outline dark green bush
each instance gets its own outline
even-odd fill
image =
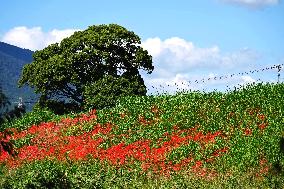
[[[133,77],[129,79],[128,79],[124,77],[115,77],[108,75],[94,83],[89,84],[85,87],[84,96],[85,104],[84,104],[86,109],[102,109],[106,107],[110,108],[114,106],[119,98],[123,96],[129,96],[134,95],[145,96],[147,91],[145,85],[141,85],[141,81],[137,77]]]
[[[43,161],[41,162],[39,161],[34,163],[23,166],[18,169],[12,171],[8,173],[2,173],[8,175],[4,178],[2,177],[0,181],[0,187],[4,189],[11,189],[16,188],[14,189],[27,188],[43,188],[41,189],[48,188],[71,188],[71,184],[66,174],[66,165],[65,165],[50,161]]]
[[[4,131],[7,128],[15,128],[20,130],[24,130],[33,125],[37,125],[41,123],[42,122],[47,122],[55,119],[56,117],[56,115],[51,111],[46,109],[42,109],[36,108],[31,112],[29,112],[24,115],[20,118],[14,119],[13,120],[9,122],[5,122],[1,125],[0,130],[0,131]]]
[[[47,109],[58,115],[62,115],[67,114],[72,112],[76,112],[80,111],[80,108],[78,104],[74,102],[70,102],[58,101],[50,99],[48,100],[41,101],[35,105],[35,108],[38,109]]]

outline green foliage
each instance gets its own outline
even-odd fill
[[[68,128],[80,129],[79,135],[84,133],[86,129],[91,132],[92,125],[102,125],[108,122],[113,124],[111,131],[106,135],[101,133],[95,137],[105,137],[101,147],[106,148],[122,143],[126,145],[142,140],[150,140],[153,148],[158,148],[169,139],[165,133],[173,133],[185,129],[198,128],[196,132],[211,133],[218,131],[225,131],[216,138],[215,142],[203,145],[197,140],[182,145],[167,154],[166,160],[175,163],[179,163],[186,158],[191,158],[202,162],[206,168],[216,170],[219,175],[212,180],[206,180],[191,173],[193,162],[179,172],[171,174],[170,178],[162,178],[152,173],[140,173],[140,164],[132,164],[119,168],[111,166],[105,162],[95,160],[70,162],[65,165],[40,162],[36,162],[40,168],[41,173],[37,173],[33,162],[10,173],[6,172],[4,166],[0,178],[0,187],[11,186],[28,187],[22,183],[29,180],[37,186],[43,186],[38,183],[52,181],[54,187],[62,183],[71,188],[179,188],[284,188],[284,182],[284,103],[283,99],[284,89],[284,84],[259,84],[245,87],[237,91],[231,91],[225,94],[215,92],[211,93],[192,92],[171,96],[167,95],[157,96],[126,96],[121,95],[114,107],[97,111],[97,117],[94,122],[78,124]],[[26,125],[37,122],[41,119],[47,121],[54,120],[59,118],[48,111],[44,112],[36,111],[33,122],[32,115],[24,117],[27,121]],[[125,80],[121,80],[107,76],[99,86],[108,85],[112,86],[103,94],[117,91],[123,93],[121,88],[116,87],[115,83],[129,83]],[[203,160],[213,156],[214,152],[225,147],[229,151],[216,156],[214,161],[208,163]],[[90,84],[88,93],[90,108],[96,103],[92,100],[92,89]],[[20,146],[29,143],[30,138],[20,141],[15,141],[16,146]],[[256,176],[265,167],[269,168],[267,174],[261,177]],[[22,121],[13,123],[15,127],[26,128]],[[72,135],[78,134],[77,130],[66,133]],[[263,158],[268,162],[261,166],[260,162]],[[250,129],[252,133],[246,134],[244,129]],[[57,178],[48,173],[49,170],[53,171]],[[37,175],[34,180],[30,178],[32,174]],[[261,129],[260,124],[266,124],[265,128]]]
[[[15,128],[19,130],[24,130],[28,128],[33,125],[37,125],[41,123],[42,122],[47,122],[49,121],[58,119],[59,117],[57,116],[52,112],[48,110],[44,109],[35,109],[34,111],[26,113],[23,117],[16,119],[15,119],[10,122],[6,122],[1,126],[1,130],[0,131],[2,131],[7,128]]]
[[[10,189],[31,188],[70,188],[70,182],[68,178],[66,176],[64,171],[66,166],[67,165],[65,165],[50,161],[44,161],[42,162],[37,162],[22,167],[9,173],[9,174],[5,179],[0,181],[0,184],[1,188],[6,189]]]
[[[85,189],[94,188],[98,189],[107,188],[177,188],[211,188],[209,189],[222,188],[283,188],[284,185],[283,178],[270,175],[261,180],[257,180],[250,172],[244,173],[239,171],[232,166],[230,170],[234,176],[229,176],[225,174],[221,175],[213,180],[205,180],[201,178],[197,178],[187,172],[180,172],[172,175],[168,178],[160,178],[152,174],[142,174],[138,172],[129,171],[128,168],[116,169],[103,163],[91,160],[72,164],[62,163],[57,161],[45,160],[43,161],[37,161],[23,166],[15,170],[9,172],[5,170],[5,167],[1,167],[2,175],[0,172],[0,187],[4,189],[44,188],[79,188]]]
[[[135,83],[137,76],[140,80],[139,84],[144,87],[144,83],[137,69],[144,69],[149,73],[153,72],[152,57],[140,46],[141,42],[140,38],[133,32],[127,30],[123,27],[115,24],[92,26],[85,30],[76,32],[71,36],[62,40],[60,44],[56,43],[49,46],[42,50],[36,51],[33,56],[34,60],[31,64],[24,65],[23,74],[19,82],[20,86],[26,84],[34,87],[36,92],[41,94],[41,100],[44,101],[50,99],[60,99],[68,102],[70,101],[75,102],[81,107],[84,100],[83,94],[85,86],[95,83],[101,79],[106,75],[110,75],[116,77],[124,77]]]
[[[36,104],[35,104],[34,108],[39,109],[41,109],[43,107],[48,110],[53,112],[54,113],[58,115],[62,115],[67,114],[73,112],[78,112],[80,109],[79,105],[75,102],[70,102],[58,101],[51,99],[47,99],[49,100],[44,100],[39,102]]]
[[[96,82],[86,86],[84,91],[85,107],[85,108],[90,109],[101,109],[107,107],[113,107],[118,99],[123,96],[139,95],[141,96],[146,95],[146,87],[140,83],[138,79],[132,80],[132,83],[130,80],[123,77],[114,77],[109,75],[101,79]]]
[[[4,93],[3,92],[1,86],[0,87],[0,120],[1,118],[5,111],[6,112],[7,110],[7,106],[11,104],[10,103],[8,99]],[[1,120],[0,122],[1,124]]]
[[[6,96],[3,92],[0,85],[0,124],[2,124],[6,121],[10,121],[15,118],[17,118],[21,116],[25,113],[25,106],[20,106],[22,107],[15,106],[14,109],[12,109],[8,110],[11,104]]]

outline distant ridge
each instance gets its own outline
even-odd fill
[[[21,75],[23,67],[27,64],[33,62],[33,58],[32,56],[34,52],[28,49],[24,49],[19,47],[2,42],[0,42],[0,85],[2,89],[5,94],[9,99],[13,106],[17,105],[17,102],[20,96],[25,101],[34,103],[24,104],[27,106],[27,110],[30,111],[34,104],[35,100],[37,98],[32,88],[26,86],[18,89],[18,81]]]
[[[24,60],[22,61],[28,62],[32,62],[32,55],[34,52],[28,49],[25,49],[12,45],[2,42],[0,42],[0,52],[1,52],[5,54],[9,55],[17,59]]]

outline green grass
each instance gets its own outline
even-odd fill
[[[97,119],[90,122],[81,122],[65,128],[62,132],[64,136],[77,136],[92,131],[97,124],[105,125],[109,123],[113,125],[111,131],[106,134],[99,133],[92,138],[101,138],[105,139],[99,146],[101,150],[106,150],[122,143],[126,146],[131,145],[138,141],[150,140],[150,149],[158,149],[173,136],[183,137],[194,136],[200,131],[204,134],[222,132],[222,135],[215,137],[215,142],[203,142],[191,140],[174,147],[166,153],[163,163],[179,164],[187,158],[191,158],[195,161],[184,165],[180,171],[170,171],[169,175],[161,174],[150,168],[145,171],[141,169],[141,161],[136,159],[130,159],[122,166],[113,165],[107,161],[101,161],[90,157],[84,160],[76,161],[70,160],[62,162],[56,159],[49,159],[30,161],[23,164],[15,169],[9,169],[4,162],[1,169],[0,182],[0,188],[284,188],[284,84],[266,84],[250,85],[236,91],[230,91],[225,93],[217,92],[206,93],[198,91],[178,94],[173,96],[166,95],[139,97],[122,97],[116,107],[97,111]],[[41,121],[48,122],[55,121],[58,125],[63,117],[70,117],[74,118],[79,115],[56,116],[48,111],[36,111],[28,114],[22,118],[3,125],[2,130],[6,128],[15,128],[22,131],[27,130],[32,124],[39,125]],[[202,168],[206,168],[213,175],[201,176],[192,172],[194,164],[198,161],[202,162]],[[32,145],[32,134],[13,142],[18,149],[26,145]],[[207,162],[217,150],[226,149],[228,151],[219,153],[212,162]],[[192,128],[196,128],[195,134],[191,134]]]

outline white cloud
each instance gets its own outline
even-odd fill
[[[214,45],[210,47],[199,47],[190,41],[176,37],[163,40],[157,37],[155,38],[150,38],[142,42],[142,47],[148,50],[149,54],[153,55],[153,62],[155,69],[151,75],[142,74],[146,85],[151,93],[157,90],[162,91],[164,90],[172,93],[178,90],[202,90],[206,88],[209,90],[215,88],[221,88],[225,89],[226,85],[230,86],[233,85],[249,83],[255,81],[251,76],[236,76],[232,78],[220,79],[212,79],[216,76],[227,76],[225,75],[251,70],[257,67],[258,62],[261,57],[258,53],[248,48],[243,48],[233,52],[222,52],[218,46]],[[154,90],[151,86],[158,88]],[[200,81],[204,78],[204,82]],[[209,81],[208,78],[212,78]]]
[[[51,31],[47,32],[42,31],[41,27],[38,27],[28,28],[24,26],[19,26],[21,27],[16,27],[10,30],[6,33],[4,35],[1,40],[1,41],[20,47],[32,50],[40,50],[53,43],[59,42],[63,39],[72,35],[75,31],[79,31],[75,29],[71,29],[59,30],[55,29]]]
[[[243,82],[243,84],[247,84],[252,83],[257,81],[250,76],[241,76],[241,78]]]
[[[219,70],[221,69],[225,71],[228,70],[233,69],[236,67],[243,67],[249,65],[257,60],[260,56],[255,52],[247,48],[244,48],[232,53],[225,54],[220,51],[219,47],[215,45],[211,47],[207,47],[203,48],[195,46],[194,43],[177,37],[173,37],[163,41],[158,38],[150,38],[142,42],[142,47],[148,50],[149,54],[153,55],[154,66],[156,66],[157,73],[153,72],[154,75],[161,76],[172,76],[176,73],[184,73],[193,72],[198,70],[202,68],[202,70]]]
[[[220,0],[226,3],[236,4],[237,5],[253,8],[261,8],[263,7],[276,5],[280,3],[280,0]]]
[[[198,90],[198,86],[190,83],[188,82],[190,78],[190,77],[187,76],[189,75],[177,74],[172,77],[163,78],[165,77],[157,78],[148,78],[145,80],[145,84],[148,88],[150,93],[156,93],[157,91],[162,92],[166,92],[170,94],[174,94],[175,92],[185,90],[185,91],[194,90]],[[155,88],[151,87],[154,86]]]

